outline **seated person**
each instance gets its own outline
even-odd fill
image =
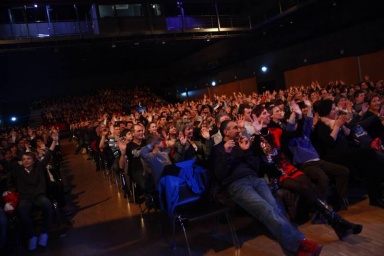
[[[379,138],[380,138],[383,143],[384,141],[384,105],[381,104],[381,100],[379,95],[377,94],[372,94],[368,99],[368,110],[362,118],[364,120],[362,121],[370,119],[368,124],[365,125],[365,129],[372,139]]]
[[[233,121],[227,120],[221,123],[220,130],[223,137],[223,141],[213,147],[212,154],[213,161],[212,163],[215,176],[227,190],[234,201],[262,223],[263,223],[273,236],[280,244],[287,255],[319,255],[321,251],[322,246],[305,238],[305,236],[293,225],[289,221],[278,205],[265,179],[257,176],[259,169],[259,158],[255,156],[250,147],[250,143],[247,137],[243,136],[239,138],[240,132],[238,125]]]
[[[311,204],[318,211],[326,217],[329,223],[335,231],[340,240],[341,240],[351,234],[357,234],[361,232],[362,226],[351,223],[345,220],[333,211],[325,202],[318,191],[304,174],[291,164],[282,150],[283,136],[288,136],[280,127],[268,127],[271,120],[270,116],[264,106],[259,105],[254,108],[252,112],[254,116],[254,124],[255,133],[252,146],[251,147],[255,154],[262,157],[263,161],[261,162],[262,170],[265,171],[269,178],[278,179],[278,186],[285,189],[298,193],[305,198],[307,202]]]
[[[11,171],[8,186],[9,190],[15,192],[19,192],[19,204],[17,208],[17,215],[19,216],[23,230],[28,240],[28,250],[34,250],[37,248],[37,244],[44,247],[47,246],[48,235],[52,222],[52,204],[46,195],[46,167],[51,158],[52,152],[57,144],[58,142],[58,133],[52,134],[53,142],[42,161],[40,163],[36,158],[35,153],[29,152],[24,152],[22,156],[21,163],[15,166],[15,168]],[[37,207],[43,210],[43,222],[41,232],[38,238],[34,232],[34,227],[31,213],[32,207]]]
[[[362,170],[367,179],[368,184],[368,193],[370,204],[384,208],[384,197],[380,187],[383,177],[382,164],[383,160],[382,156],[376,153],[374,149],[369,148],[357,147],[349,141],[350,129],[345,126],[347,119],[346,115],[337,115],[335,105],[332,100],[323,100],[316,104],[316,110],[321,117],[313,132],[312,141],[322,159],[343,165],[353,170]]]
[[[291,153],[292,153],[293,164],[300,166],[300,170],[304,172],[306,176],[317,183],[317,187],[323,199],[327,199],[330,194],[330,179],[334,180],[335,192],[333,203],[334,209],[337,210],[346,206],[343,200],[347,196],[347,191],[349,175],[349,171],[347,167],[322,160],[313,145],[310,139],[312,130],[313,120],[313,116],[311,104],[307,99],[303,104],[300,104],[304,120],[303,132],[300,136],[292,138],[288,141],[288,145]]]
[[[207,127],[203,127],[199,129],[199,134],[194,135],[194,128],[192,123],[186,123],[182,128],[179,134],[179,138],[176,142],[174,146],[174,152],[172,158],[175,163],[190,160],[195,158],[198,165],[204,166],[209,156],[213,143],[213,139],[210,138],[209,131]]]
[[[181,184],[186,185],[194,194],[200,194],[205,191],[204,183],[200,175],[201,174],[205,173],[205,169],[199,166],[194,165],[194,160],[181,162],[176,164],[172,164],[169,154],[169,150],[166,146],[162,139],[154,135],[149,135],[147,139],[148,143],[140,152],[140,156],[144,161],[150,167],[155,187],[153,188],[147,188],[147,190],[157,190],[162,198],[161,194],[165,194],[167,210],[170,217],[172,215],[177,204],[180,195],[179,190]],[[147,183],[148,186],[151,183]]]
[[[143,124],[137,123],[133,125],[131,131],[132,139],[126,146],[126,154],[128,161],[128,170],[127,170],[130,181],[135,183],[136,187],[135,192],[135,199],[134,197],[135,202],[139,202],[139,197],[143,194],[145,190],[146,174],[140,156],[140,150],[147,145],[144,135],[145,131]]]
[[[152,174],[156,187],[158,187],[158,184],[165,166],[173,164],[169,156],[169,148],[166,150],[162,150],[164,146],[161,138],[155,135],[148,135],[147,140],[147,145],[141,149],[140,153],[140,157],[143,159],[146,164],[148,164],[152,172]],[[124,149],[124,144],[119,144]]]

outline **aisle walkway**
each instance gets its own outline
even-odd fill
[[[61,143],[64,157],[63,168],[63,175],[66,182],[73,185],[72,193],[67,200],[76,212],[72,218],[73,224],[67,231],[65,237],[59,237],[57,232],[53,233],[49,240],[49,245],[45,252],[36,252],[32,255],[62,256],[131,255],[157,255],[161,256],[176,255],[187,255],[185,244],[181,230],[178,230],[178,246],[176,250],[172,250],[169,243],[171,231],[167,220],[154,214],[140,218],[138,205],[131,204],[119,193],[109,176],[105,176],[102,172],[95,172],[95,166],[93,161],[87,160],[87,155],[74,155],[74,145],[65,139]],[[233,247],[227,224],[219,224],[219,234],[213,237],[210,233],[212,227],[209,221],[188,226],[191,246],[193,255],[217,255],[221,256],[238,255],[245,256],[264,255],[283,255],[282,251],[278,244],[267,236],[265,230],[251,218],[247,215],[235,216],[235,225],[239,239],[242,244],[240,251],[236,251]],[[301,230],[311,239],[325,245],[322,254],[332,256],[339,255],[374,255],[379,256],[384,255],[384,244],[382,235],[384,228],[384,210],[369,206],[367,199],[352,206],[341,214],[350,220],[364,224],[364,229],[361,235],[348,237],[344,242],[338,240],[332,229],[324,225],[312,225],[308,223],[300,226]]]

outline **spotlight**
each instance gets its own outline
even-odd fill
[[[268,69],[266,66],[262,66],[261,71],[264,73],[266,73]]]
[[[37,8],[39,6],[36,4],[34,4],[34,7]]]
[[[14,122],[18,121],[17,120],[17,118],[15,117],[11,117],[11,121]]]
[[[216,86],[216,82],[214,81],[212,81],[211,84],[212,86]]]

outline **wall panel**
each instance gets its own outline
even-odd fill
[[[366,75],[370,75],[371,81],[374,81],[384,79],[384,51],[380,51],[374,53],[362,55],[360,57],[361,75],[362,75],[361,79],[363,79],[365,74]]]
[[[357,57],[345,57],[347,58],[338,59],[307,66],[284,72],[285,82],[286,86],[290,87],[294,85],[303,85],[307,86],[313,81],[318,81],[322,85],[326,85],[329,81],[342,80],[347,84],[356,84],[359,80],[359,73],[358,62]]]

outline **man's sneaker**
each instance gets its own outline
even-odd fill
[[[41,234],[40,234],[38,242],[38,245],[45,247],[47,246],[48,236],[48,234],[47,233],[43,233]]]
[[[297,251],[297,256],[319,256],[322,249],[322,245],[316,243],[310,240],[306,239],[305,239],[300,242],[300,247],[298,253]]]
[[[31,237],[28,241],[28,250],[30,250],[31,251],[36,249],[37,248],[37,244],[38,238],[37,236],[35,236]]]

